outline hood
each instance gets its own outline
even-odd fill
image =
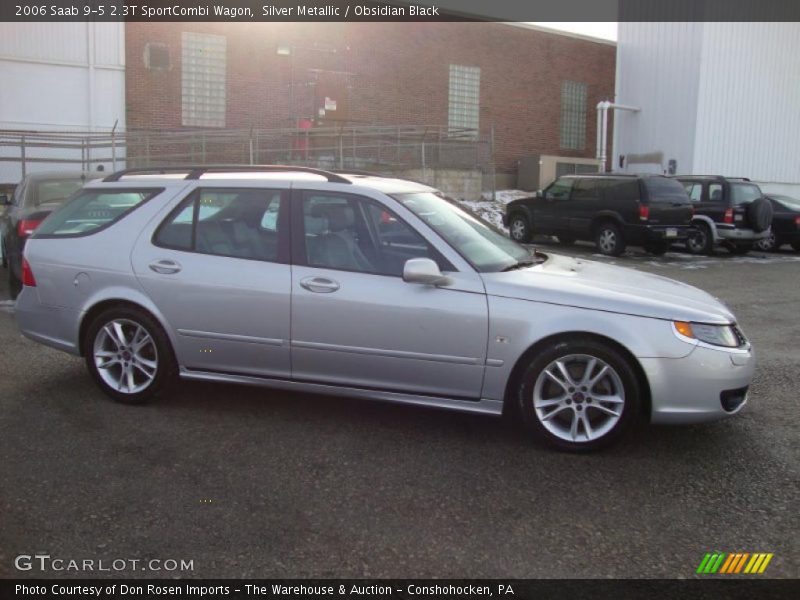
[[[709,294],[695,287],[664,277],[641,272],[633,269],[614,266],[592,261],[548,253],[545,263],[531,267],[507,272],[482,274],[488,295],[505,297],[662,319],[724,324],[735,322],[735,317],[721,302]]]

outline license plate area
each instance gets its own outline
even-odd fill
[[[677,228],[667,228],[665,232],[665,237],[668,238],[676,238],[678,234]]]

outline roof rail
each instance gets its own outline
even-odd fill
[[[211,165],[197,166],[186,165],[182,166],[154,167],[138,167],[121,170],[113,173],[104,178],[103,182],[117,182],[123,177],[131,175],[144,175],[148,174],[161,175],[186,173],[184,180],[200,179],[202,175],[207,173],[268,172],[308,173],[323,176],[330,182],[351,184],[352,182],[344,177],[333,172],[304,166],[268,165]]]

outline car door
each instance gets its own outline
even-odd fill
[[[570,199],[565,216],[568,223],[568,230],[571,235],[580,239],[586,239],[591,237],[591,225],[592,219],[600,207],[600,200],[601,188],[605,182],[600,180],[586,177],[576,179],[571,191]]]
[[[480,398],[487,344],[488,310],[482,283],[476,272],[458,272],[419,233],[382,202],[362,196],[324,191],[304,190],[293,194],[292,293],[292,362],[294,379],[338,385],[476,400]],[[444,288],[403,282],[402,272],[406,259],[426,256],[438,262],[441,269],[453,278],[453,284]]]
[[[134,270],[144,289],[164,316],[172,332],[179,363],[188,369],[284,378],[291,375],[289,342],[291,275],[289,260],[289,218],[288,189],[271,183],[272,189],[209,186],[198,188],[165,215],[154,231],[139,238],[132,254]]]
[[[543,191],[542,200],[535,205],[534,214],[534,232],[546,235],[554,235],[566,233],[569,227],[569,215],[571,203],[570,198],[570,193],[575,180],[568,177],[560,177]]]

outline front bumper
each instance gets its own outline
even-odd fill
[[[655,424],[690,424],[718,420],[738,413],[748,400],[744,390],[750,386],[755,368],[755,357],[752,349],[733,351],[712,349],[706,346],[697,346],[688,356],[679,359],[643,358],[639,359],[649,382],[651,394],[651,422]],[[723,400],[728,408],[723,407]]]

